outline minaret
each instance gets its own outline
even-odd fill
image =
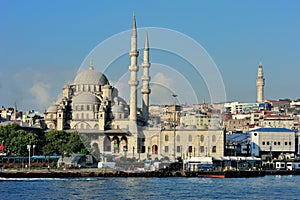
[[[149,83],[150,79],[149,72],[150,65],[149,60],[149,48],[148,35],[148,31],[146,31],[145,41],[144,48],[144,57],[142,65],[143,69],[143,73],[142,80],[143,83],[141,91],[142,95],[142,108],[143,116],[146,122],[148,121],[149,115],[149,95],[151,92],[151,88],[150,90]]]
[[[265,80],[263,76],[263,71],[262,64],[260,61],[258,69],[258,76],[256,80],[257,92],[257,103],[262,103],[264,100],[264,88]]]
[[[137,86],[139,83],[137,80],[137,72],[139,68],[137,64],[137,58],[139,54],[137,50],[137,39],[136,22],[135,15],[134,15],[132,28],[131,41],[131,50],[129,54],[131,59],[131,64],[129,67],[130,75],[130,79],[128,82],[128,83],[130,87],[130,121],[135,122],[137,119]]]
[[[14,117],[14,120],[16,123],[17,119],[17,106],[15,101],[14,108],[14,115],[13,113]]]

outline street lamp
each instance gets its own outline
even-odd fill
[[[33,147],[33,155],[34,157],[34,152],[36,145],[31,146]]]
[[[173,125],[174,131],[174,162],[176,162],[176,138],[175,140],[176,136],[176,97],[179,95],[175,94],[172,94],[172,95],[174,98],[174,121]]]
[[[29,152],[29,157],[28,155],[29,159],[29,166],[28,164],[29,168],[29,172],[30,170],[30,156],[31,152],[30,154],[31,150],[31,145],[27,145],[27,149]]]

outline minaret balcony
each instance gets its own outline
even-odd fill
[[[151,76],[142,76],[141,79],[143,81],[148,81],[149,82],[151,78],[149,77]]]
[[[143,62],[142,65],[143,68],[150,68],[150,63],[147,63]]]
[[[136,86],[140,83],[137,81],[133,80],[129,80],[128,83],[130,86]]]
[[[132,58],[132,56],[138,57],[139,53],[137,50],[131,50],[129,54]]]
[[[139,67],[136,65],[133,65],[129,66],[129,71],[138,71]]]

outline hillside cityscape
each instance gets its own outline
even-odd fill
[[[134,15],[132,24],[131,37],[131,44],[128,58],[131,63],[128,68],[130,75],[127,86],[131,89],[129,102],[119,96],[119,91],[109,81],[108,77],[95,69],[92,59],[82,72],[78,73],[73,82],[62,87],[62,91],[58,98],[42,114],[33,110],[23,111],[18,110],[17,103],[7,108],[2,106],[0,118],[0,138],[2,142],[0,150],[2,156],[59,156],[58,166],[67,165],[74,165],[73,161],[68,162],[67,157],[78,154],[90,156],[86,159],[95,167],[94,162],[112,163],[130,160],[132,162],[144,160],[161,162],[166,161],[175,162],[179,160],[190,164],[185,167],[190,170],[197,170],[201,161],[212,165],[220,170],[228,160],[232,162],[228,167],[241,168],[247,164],[247,168],[255,169],[262,166],[256,162],[263,160],[269,167],[273,160],[285,161],[298,159],[300,143],[299,137],[300,123],[300,99],[295,100],[287,99],[269,100],[264,97],[265,78],[262,63],[257,64],[257,77],[251,77],[257,89],[257,102],[239,102],[199,103],[192,105],[179,104],[177,94],[173,94],[174,103],[166,105],[151,105],[151,99],[150,76],[151,62],[148,33],[140,37],[144,38],[144,49],[139,52],[137,48],[137,34],[136,19]],[[139,79],[137,73],[140,69],[144,75],[140,78],[141,86],[140,92],[138,89]],[[141,107],[137,105],[138,92],[141,93]],[[138,56],[142,56],[142,63],[138,63]],[[123,169],[128,170],[129,166],[123,165]],[[151,163],[153,168],[159,168]],[[235,159],[240,159],[239,164]]]

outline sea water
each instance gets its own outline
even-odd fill
[[[0,179],[0,199],[92,199],[155,199],[245,199],[300,199],[300,176],[264,176],[266,177],[248,178],[214,178],[188,178],[182,177],[160,178],[87,178],[65,179]]]

